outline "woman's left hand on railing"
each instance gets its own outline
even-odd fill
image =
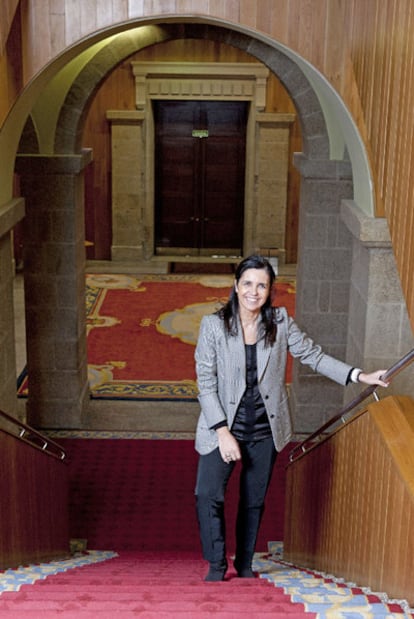
[[[369,373],[361,372],[358,377],[358,382],[364,383],[368,385],[376,385],[384,387],[389,387],[390,381],[383,380],[382,377],[386,374],[387,370],[383,369],[381,370],[377,370],[373,372]]]

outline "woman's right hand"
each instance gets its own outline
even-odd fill
[[[219,448],[220,454],[224,462],[228,463],[234,461],[241,460],[241,454],[239,446],[237,441],[231,433],[228,427],[224,426],[216,430],[218,436]]]

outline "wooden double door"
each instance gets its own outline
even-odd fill
[[[248,103],[241,102],[169,101],[153,101],[155,128],[155,253],[187,253],[191,255],[230,254],[242,254],[243,241],[246,132],[248,110]]]

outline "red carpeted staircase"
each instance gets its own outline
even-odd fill
[[[112,619],[118,618],[161,619],[175,617],[181,619],[235,619],[257,617],[277,619],[300,619],[316,617],[315,613],[305,613],[303,604],[292,604],[289,597],[280,589],[260,578],[250,579],[238,579],[233,569],[229,569],[226,581],[217,583],[207,583],[203,581],[206,569],[205,564],[197,554],[189,552],[124,552],[114,559],[50,576],[31,585],[22,585],[20,592],[4,592],[0,598],[0,618],[5,619],[45,619],[60,617],[67,619]]]
[[[19,591],[4,591],[0,597],[0,619],[47,619],[61,616],[67,619],[108,619],[136,617],[140,618],[227,619],[262,617],[300,619],[316,615],[304,612],[303,604],[292,604],[282,590],[262,578],[244,579],[237,578],[229,554],[234,551],[234,527],[237,498],[238,475],[236,471],[228,489],[227,501],[229,569],[225,582],[204,583],[207,565],[201,556],[195,510],[194,488],[197,460],[193,440],[75,439],[58,440],[67,450],[69,465],[71,538],[87,538],[88,548],[119,553],[115,558],[74,568],[22,586]],[[268,541],[282,539],[285,483],[285,464],[290,450],[286,449],[278,458],[273,477],[259,538],[257,550],[266,553]]]
[[[197,457],[191,440],[150,440],[79,439],[62,441],[69,456],[71,499],[71,537],[88,538],[88,547],[96,550],[53,565],[33,566],[0,579],[0,619],[48,619],[62,617],[66,619],[171,619],[249,619],[253,617],[280,619],[351,617],[386,619],[390,617],[412,617],[411,613],[404,613],[399,605],[383,605],[380,600],[314,575],[283,565],[267,551],[268,541],[283,540],[283,520],[286,464],[290,447],[278,456],[259,538],[255,563],[264,578],[241,579],[236,576],[230,556],[234,549],[233,531],[237,498],[237,473],[231,482],[228,493],[229,570],[224,583],[203,582],[208,566],[201,556],[195,513],[194,491]],[[305,613],[305,602],[310,611]]]

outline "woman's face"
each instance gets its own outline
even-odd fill
[[[240,311],[246,310],[244,311],[257,313],[265,303],[269,296],[270,292],[270,279],[266,269],[259,269],[251,268],[243,272],[238,282],[235,283],[235,287],[238,297]]]

